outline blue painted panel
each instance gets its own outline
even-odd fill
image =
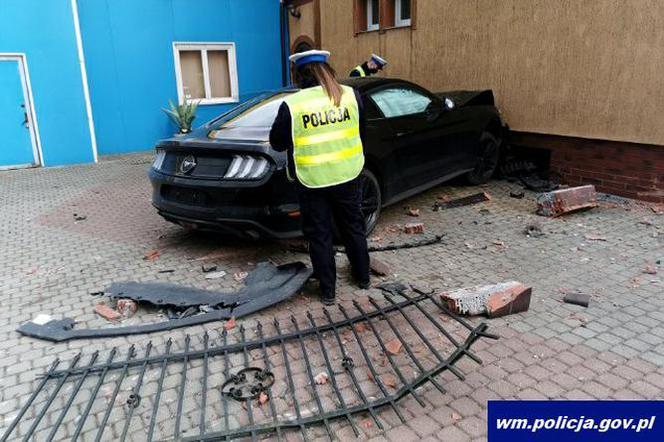
[[[280,3],[276,0],[251,0],[251,8],[245,0],[118,0],[79,0],[80,17],[99,152],[103,154],[137,151],[151,149],[157,140],[170,135],[176,131],[160,108],[166,107],[169,99],[177,102],[177,93],[173,49],[173,42],[234,42],[236,46],[240,100],[245,100],[262,91],[281,87],[281,64],[279,15]],[[235,105],[200,105],[195,125],[201,124],[234,106]]]
[[[78,61],[72,11],[70,0],[0,0],[0,52],[25,53],[30,74],[33,94],[45,165],[58,165],[93,161],[93,156],[82,85],[80,67]]]
[[[34,163],[34,156],[29,129],[23,124],[25,107],[24,98],[24,92],[21,77],[19,62],[14,60],[0,60],[0,132],[2,139],[0,146],[0,166],[28,165]]]

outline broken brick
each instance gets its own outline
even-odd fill
[[[391,272],[390,268],[386,264],[379,260],[371,256],[370,263],[370,268],[373,273],[379,276],[388,276]]]
[[[228,331],[231,330],[236,327],[236,322],[235,317],[231,317],[231,319],[230,319],[224,323],[224,329]]]
[[[381,382],[385,385],[391,388],[396,388],[397,384],[397,380],[396,379],[393,375],[390,374],[380,375]]]
[[[422,223],[409,223],[404,226],[404,233],[409,234],[417,234],[424,233],[424,224]]]
[[[269,396],[263,391],[261,391],[258,398],[258,401],[260,405],[263,405],[269,401]]]
[[[364,419],[361,424],[364,429],[368,429],[373,427],[373,422],[372,420],[367,418],[368,419]]]
[[[657,274],[657,268],[653,265],[645,265],[647,266],[643,269],[643,273],[648,274],[654,275]]]
[[[579,210],[598,207],[596,191],[594,185],[586,185],[543,193],[537,197],[537,214],[544,216],[555,217]]]
[[[128,318],[132,316],[136,313],[138,307],[137,303],[133,300],[129,299],[119,299],[116,304],[117,310],[124,318]]]
[[[143,258],[145,260],[152,261],[156,259],[160,256],[160,252],[157,250],[148,250],[150,251],[146,252]]]
[[[489,318],[498,317],[528,310],[531,296],[531,289],[519,282],[515,281],[502,282],[503,283],[465,288],[443,293],[441,295],[442,300],[450,310],[457,314],[464,314],[473,315],[486,314]]]
[[[414,217],[419,217],[420,215],[420,210],[418,209],[409,208],[407,212],[408,215]]]
[[[94,308],[94,312],[109,321],[116,321],[121,320],[122,316],[119,312],[114,309],[103,303],[98,303]]]
[[[328,373],[322,372],[318,374],[314,377],[314,379],[315,383],[319,385],[323,385],[327,383],[329,379]]]
[[[386,343],[385,346],[386,349],[389,354],[396,355],[399,353],[402,347],[402,343],[397,339],[393,339]]]
[[[359,333],[365,332],[367,329],[366,325],[363,323],[359,323],[354,326],[355,331]]]

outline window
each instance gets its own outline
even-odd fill
[[[405,27],[409,27],[415,30],[415,24],[417,4],[417,0],[354,0],[353,4],[354,30],[356,35],[363,32],[380,30],[381,32],[385,32],[392,28]]]
[[[367,20],[367,31],[378,30],[380,27],[380,13],[379,0],[366,0]]]
[[[202,104],[214,104],[234,102],[239,101],[235,47],[233,43],[174,43],[174,53],[179,102],[196,101]]]
[[[431,98],[415,90],[405,87],[394,87],[381,90],[371,95],[371,97],[386,118],[390,118],[416,114],[424,112],[432,101]]]
[[[395,0],[395,26],[399,27],[402,26],[411,26],[411,0]]]

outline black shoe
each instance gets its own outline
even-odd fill
[[[336,303],[334,294],[330,295],[326,295],[324,293],[321,297],[321,301],[324,305],[329,306],[331,306],[335,304]]]
[[[369,289],[371,286],[371,285],[370,281],[366,281],[364,282],[358,282],[357,285],[360,289],[365,290]]]

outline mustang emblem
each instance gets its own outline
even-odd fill
[[[197,164],[196,159],[193,155],[187,155],[182,161],[179,168],[181,173],[186,174],[190,172],[195,168]]]

